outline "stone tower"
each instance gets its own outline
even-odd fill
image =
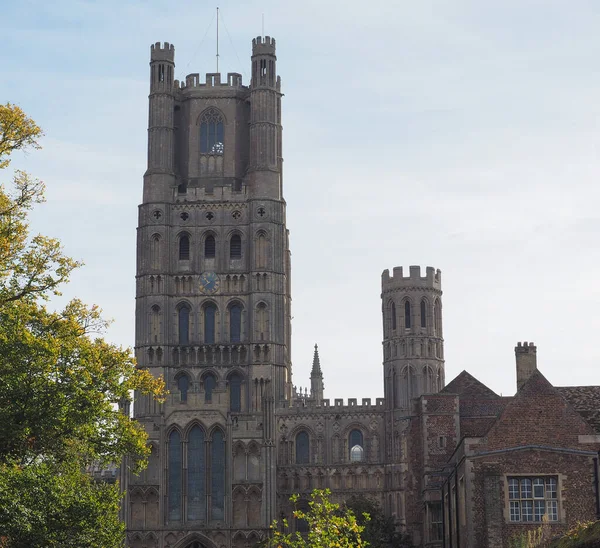
[[[421,276],[421,267],[410,266],[408,278],[404,276],[402,267],[394,267],[392,277],[386,269],[382,275],[383,356],[385,409],[385,509],[388,515],[396,515],[402,524],[406,525],[407,488],[409,483],[406,472],[410,465],[408,433],[412,412],[411,401],[423,394],[439,392],[444,386],[444,372],[441,289],[441,271],[427,266],[425,278]]]
[[[189,74],[182,83],[174,79],[174,46],[157,43],[151,47],[148,146],[148,168],[144,177],[143,201],[139,208],[136,291],[136,354],[139,365],[164,378],[170,393],[162,406],[137,396],[133,415],[146,427],[152,448],[148,469],[139,476],[128,477],[126,508],[129,547],[162,546],[205,548],[250,546],[262,536],[276,516],[274,426],[275,408],[289,406],[291,396],[290,327],[290,258],[282,184],[281,128],[281,83],[276,71],[275,40],[267,36],[252,41],[252,82],[243,86],[241,74],[229,73],[225,82],[218,73],[208,73],[203,83],[198,74]]]
[[[441,288],[441,272],[431,267],[427,267],[425,277],[421,277],[420,266],[411,266],[409,276],[404,278],[402,267],[394,268],[392,278],[386,269],[382,276],[382,294],[384,370],[385,396],[389,409],[410,411],[410,400],[426,393],[438,392],[444,385],[444,363],[443,352]]]

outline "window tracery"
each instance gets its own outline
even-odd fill
[[[209,108],[203,112],[200,121],[200,152],[204,154],[211,154],[222,155],[224,151],[224,122],[221,113],[215,108]]]

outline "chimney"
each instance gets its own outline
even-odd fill
[[[537,349],[533,342],[518,342],[515,348],[517,385],[517,391],[519,391],[537,368],[537,359],[536,357]]]

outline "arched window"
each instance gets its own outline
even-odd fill
[[[151,240],[151,268],[156,269],[160,268],[160,235],[154,234]]]
[[[151,307],[150,320],[150,343],[157,343],[159,338],[160,328],[160,308],[158,305],[154,305]]]
[[[179,260],[190,260],[190,244],[189,235],[184,234],[179,237]]]
[[[203,379],[204,388],[205,394],[205,403],[212,403],[212,393],[217,384],[216,379],[214,375],[208,372]]]
[[[201,520],[205,519],[206,513],[206,462],[205,435],[203,430],[198,426],[194,426],[189,432],[187,448],[187,520]]]
[[[233,412],[241,412],[241,390],[242,378],[236,372],[229,377],[230,411]]]
[[[410,301],[406,300],[404,306],[405,324],[405,328],[410,330],[411,326],[411,306]]]
[[[442,335],[441,328],[441,303],[439,299],[436,299],[434,307],[434,327],[435,333],[438,337]]]
[[[207,303],[204,307],[204,344],[215,344],[215,330],[216,310],[216,306],[212,303]]]
[[[413,367],[409,365],[403,369],[403,377],[402,381],[403,389],[403,396],[402,407],[409,407],[410,400],[419,396],[418,383],[418,379],[415,371]]]
[[[223,154],[224,150],[224,126],[223,119],[219,111],[214,108],[208,108],[202,115],[200,121],[200,152],[210,154]]]
[[[266,234],[262,232],[260,232],[257,237],[255,254],[256,260],[256,267],[260,269],[266,268],[267,262],[268,244]]]
[[[174,430],[169,436],[168,455],[168,519],[171,521],[181,521],[182,489],[182,460],[181,437],[178,431]]]
[[[189,317],[190,311],[189,306],[183,305],[179,307],[178,314],[178,333],[179,345],[189,345]]]
[[[363,459],[364,452],[363,435],[361,431],[357,429],[353,429],[349,435],[349,445],[348,443],[350,462],[361,462]]]
[[[180,402],[187,402],[187,397],[189,386],[189,379],[186,374],[182,374],[177,377],[177,386],[180,393]]]
[[[224,518],[225,479],[225,439],[222,430],[215,430],[212,436],[211,467],[211,516],[212,520],[217,520],[222,521]]]
[[[426,366],[423,371],[424,375],[425,393],[432,393],[437,392],[437,381],[435,373],[431,367]]]
[[[423,300],[421,300],[420,309],[420,314],[421,328],[425,328],[427,324],[426,316],[427,312],[426,307],[426,302],[423,298]]]
[[[241,342],[241,310],[242,312],[241,305],[235,304],[230,307],[229,311],[230,319],[230,342]]]
[[[259,303],[256,310],[256,336],[257,340],[262,341],[269,339],[269,332],[268,311],[267,307],[265,303]]]
[[[309,437],[307,431],[300,431],[296,436],[295,444],[296,448],[296,464],[309,464],[310,462],[309,441]]]
[[[239,234],[234,234],[230,240],[230,259],[238,259],[242,257],[242,247],[241,238]]]
[[[391,328],[394,332],[397,328],[397,324],[396,307],[394,302],[391,302],[390,309],[390,317],[391,323],[390,321]]]
[[[215,258],[216,250],[216,245],[214,236],[209,234],[205,239],[204,244],[204,258]]]

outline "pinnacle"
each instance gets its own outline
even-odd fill
[[[318,350],[318,346],[316,343],[314,346],[314,353],[312,369],[311,373],[311,377],[314,376],[322,376],[322,374],[319,355]]]

